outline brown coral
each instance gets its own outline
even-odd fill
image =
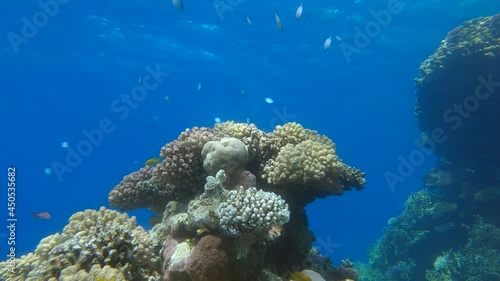
[[[197,185],[201,188],[203,185],[205,174],[203,170],[203,159],[201,155],[202,148],[207,142],[220,139],[221,137],[213,132],[211,128],[202,127],[202,128],[195,127],[190,130],[187,129],[174,141],[167,144],[161,148],[160,156],[165,159],[155,167],[153,174],[163,182],[177,183],[186,186]]]

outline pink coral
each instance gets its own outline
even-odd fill
[[[167,144],[161,148],[160,156],[165,159],[159,164],[158,164],[153,172],[153,174],[163,181],[174,182],[180,182],[187,185],[192,184],[203,186],[205,176],[203,170],[203,160],[201,154],[202,149],[205,143],[221,138],[214,134],[212,129],[203,127],[201,128],[195,127],[191,129],[187,129],[174,141]]]

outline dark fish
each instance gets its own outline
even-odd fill
[[[156,216],[151,216],[149,220],[149,224],[153,227],[157,224],[161,223],[162,221],[162,217]]]
[[[172,0],[172,3],[174,7],[181,11],[183,10],[183,1],[181,0]]]
[[[49,212],[44,211],[42,212],[33,213],[33,217],[43,220],[47,220],[51,218],[51,216]]]
[[[439,233],[444,233],[450,230],[455,227],[455,223],[453,222],[448,222],[434,227],[434,230]]]

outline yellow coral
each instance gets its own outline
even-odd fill
[[[296,145],[288,144],[280,150],[275,160],[272,159],[267,162],[264,168],[264,177],[272,184],[284,184],[288,183],[303,184],[310,184],[314,183],[318,184],[329,185],[333,183],[335,179],[339,177],[342,165],[335,153],[333,147],[317,142],[310,140],[306,140]]]

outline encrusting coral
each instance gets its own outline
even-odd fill
[[[9,275],[7,263],[0,263],[0,277],[12,280],[32,281],[41,280],[70,280],[87,275],[94,276],[99,269],[94,267],[98,265],[108,272],[112,271],[116,278],[123,276],[124,280],[147,280],[159,276],[159,257],[153,251],[151,239],[146,231],[141,227],[136,225],[135,217],[129,218],[127,214],[122,214],[102,207],[99,211],[91,210],[75,213],[71,218],[61,234],[52,235],[42,240],[35,251],[16,260],[15,275]]]

